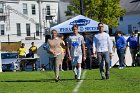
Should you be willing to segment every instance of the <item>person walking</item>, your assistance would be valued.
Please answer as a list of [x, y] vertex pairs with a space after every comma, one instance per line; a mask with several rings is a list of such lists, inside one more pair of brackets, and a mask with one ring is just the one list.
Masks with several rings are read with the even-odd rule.
[[[83, 60], [84, 62], [86, 58], [85, 51], [85, 44], [84, 37], [78, 33], [78, 27], [79, 26], [75, 25], [72, 27], [73, 35], [69, 36], [67, 47], [68, 52], [68, 56], [69, 58], [72, 62], [73, 71], [75, 75], [75, 78], [78, 82], [81, 78], [81, 68], [82, 58], [83, 56]], [[82, 52], [83, 50], [83, 54]]]
[[53, 30], [51, 31], [52, 37], [51, 39], [48, 39], [47, 45], [47, 49], [46, 49], [50, 55], [51, 57], [51, 59], [50, 59], [53, 65], [55, 74], [55, 81], [58, 82], [59, 80], [59, 65], [61, 64], [62, 60], [62, 53], [61, 48], [62, 40], [61, 39], [57, 37], [57, 31], [55, 30]]
[[122, 36], [122, 32], [120, 31], [119, 30], [116, 34], [115, 40], [116, 44], [117, 52], [119, 59], [119, 69], [123, 69], [125, 66], [124, 60], [125, 56], [124, 58], [125, 54], [126, 44], [126, 39]]
[[[109, 79], [109, 75], [110, 63], [110, 57], [112, 57], [112, 45], [113, 45], [111, 40], [109, 34], [105, 33], [104, 31], [104, 27], [103, 23], [99, 23], [98, 25], [99, 33], [94, 36], [93, 41], [93, 55], [95, 58], [97, 54], [97, 60], [98, 58], [100, 72], [102, 79], [102, 80], [107, 79]], [[104, 74], [104, 64], [105, 66], [106, 71]], [[104, 63], [105, 61], [105, 65]]]
[[[135, 66], [136, 64], [136, 55], [138, 48], [138, 42], [137, 37], [136, 37], [134, 32], [133, 31], [128, 39], [127, 38], [127, 47], [130, 46], [129, 47], [132, 59], [132, 66]], [[128, 46], [128, 42], [129, 44]]]

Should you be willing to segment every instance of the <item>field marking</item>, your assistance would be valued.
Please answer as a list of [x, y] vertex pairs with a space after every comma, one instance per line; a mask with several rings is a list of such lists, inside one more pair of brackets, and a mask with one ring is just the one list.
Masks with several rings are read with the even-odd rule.
[[82, 79], [81, 77], [82, 81], [81, 79], [79, 83], [78, 81], [78, 83], [72, 92], [73, 93], [77, 93], [80, 87], [84, 80], [83, 79], [85, 78], [86, 70], [83, 72]]

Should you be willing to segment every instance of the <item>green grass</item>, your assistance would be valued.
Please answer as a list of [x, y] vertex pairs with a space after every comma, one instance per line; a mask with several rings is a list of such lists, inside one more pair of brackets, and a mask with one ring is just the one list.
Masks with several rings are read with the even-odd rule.
[[[74, 76], [72, 71], [65, 71], [60, 73], [61, 81], [57, 83], [53, 80], [54, 76], [54, 73], [49, 71], [43, 72], [39, 72], [8, 72], [0, 73], [0, 93], [72, 93], [72, 91], [75, 87], [77, 84], [77, 83], [74, 79], [73, 81], [73, 76]], [[110, 74], [110, 79], [108, 80], [101, 80], [100, 74], [98, 69], [91, 70], [87, 70], [85, 78], [78, 92], [79, 93], [139, 93], [140, 91], [140, 68], [138, 67], [134, 67], [136, 68], [127, 68], [120, 70], [116, 68], [111, 69]]]

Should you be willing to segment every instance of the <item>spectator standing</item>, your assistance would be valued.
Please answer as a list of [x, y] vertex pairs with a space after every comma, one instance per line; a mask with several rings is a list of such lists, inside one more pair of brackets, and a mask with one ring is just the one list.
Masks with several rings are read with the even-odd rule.
[[136, 61], [136, 55], [138, 47], [138, 42], [137, 37], [136, 37], [134, 32], [132, 32], [131, 35], [127, 40], [127, 47], [129, 42], [129, 47], [132, 59], [132, 66], [135, 66], [136, 64], [135, 65]]
[[[98, 25], [99, 33], [94, 36], [93, 41], [93, 55], [95, 58], [97, 53], [97, 58], [99, 63], [99, 67], [102, 79], [102, 80], [107, 79], [109, 79], [109, 75], [110, 63], [110, 57], [112, 57], [112, 47], [113, 45], [111, 40], [109, 34], [105, 33], [104, 31], [104, 27], [103, 23], [99, 23]], [[104, 74], [104, 60], [105, 62], [105, 67], [106, 71]]]
[[63, 67], [63, 62], [65, 55], [66, 51], [65, 50], [66, 46], [64, 40], [63, 42], [64, 36], [62, 33], [60, 36], [60, 38], [62, 41], [61, 47], [62, 55], [62, 61], [59, 68], [60, 70], [61, 71], [65, 71], [61, 68]]
[[29, 51], [31, 57], [34, 58], [34, 54], [37, 54], [37, 48], [34, 43], [33, 41], [31, 44], [31, 48], [30, 46]]
[[18, 53], [18, 57], [21, 58], [25, 58], [26, 52], [25, 44], [23, 42], [20, 47], [17, 51]]
[[120, 31], [119, 30], [116, 34], [115, 40], [116, 44], [117, 52], [119, 59], [119, 69], [123, 69], [125, 66], [124, 60], [125, 56], [124, 57], [125, 53], [126, 45], [126, 41], [124, 37], [122, 36], [122, 32]]
[[[18, 54], [18, 58], [25, 58], [26, 56], [26, 50], [25, 45], [26, 44], [22, 43], [20, 48], [17, 50]], [[22, 60], [20, 62], [20, 70], [24, 70], [25, 66], [25, 62], [26, 61]]]
[[92, 60], [91, 56], [92, 52], [91, 54], [92, 43], [92, 39], [89, 37], [88, 33], [85, 33], [84, 36], [85, 41], [86, 55], [87, 55], [86, 62], [86, 67], [89, 69], [93, 68], [92, 67]]
[[[75, 75], [75, 80], [76, 78], [78, 82], [81, 78], [81, 68], [82, 58], [83, 56], [83, 60], [84, 62], [86, 58], [85, 51], [85, 44], [84, 37], [78, 33], [78, 27], [79, 26], [75, 25], [72, 27], [73, 35], [69, 36], [68, 42], [67, 46], [68, 45], [67, 49], [68, 51], [68, 56], [71, 61], [72, 61], [73, 71]], [[82, 52], [83, 49], [83, 54]]]

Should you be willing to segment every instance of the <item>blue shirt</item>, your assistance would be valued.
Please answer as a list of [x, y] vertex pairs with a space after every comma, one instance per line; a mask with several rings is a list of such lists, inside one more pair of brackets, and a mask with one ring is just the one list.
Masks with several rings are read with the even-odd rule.
[[116, 47], [118, 49], [125, 49], [126, 45], [126, 39], [122, 36], [118, 37], [115, 37]]
[[137, 38], [136, 36], [130, 36], [127, 40], [127, 44], [129, 41], [129, 47], [133, 49], [137, 48], [137, 43], [138, 45]]
[[91, 48], [92, 42], [90, 39], [91, 38], [85, 37], [85, 48], [86, 46], [89, 50]]

